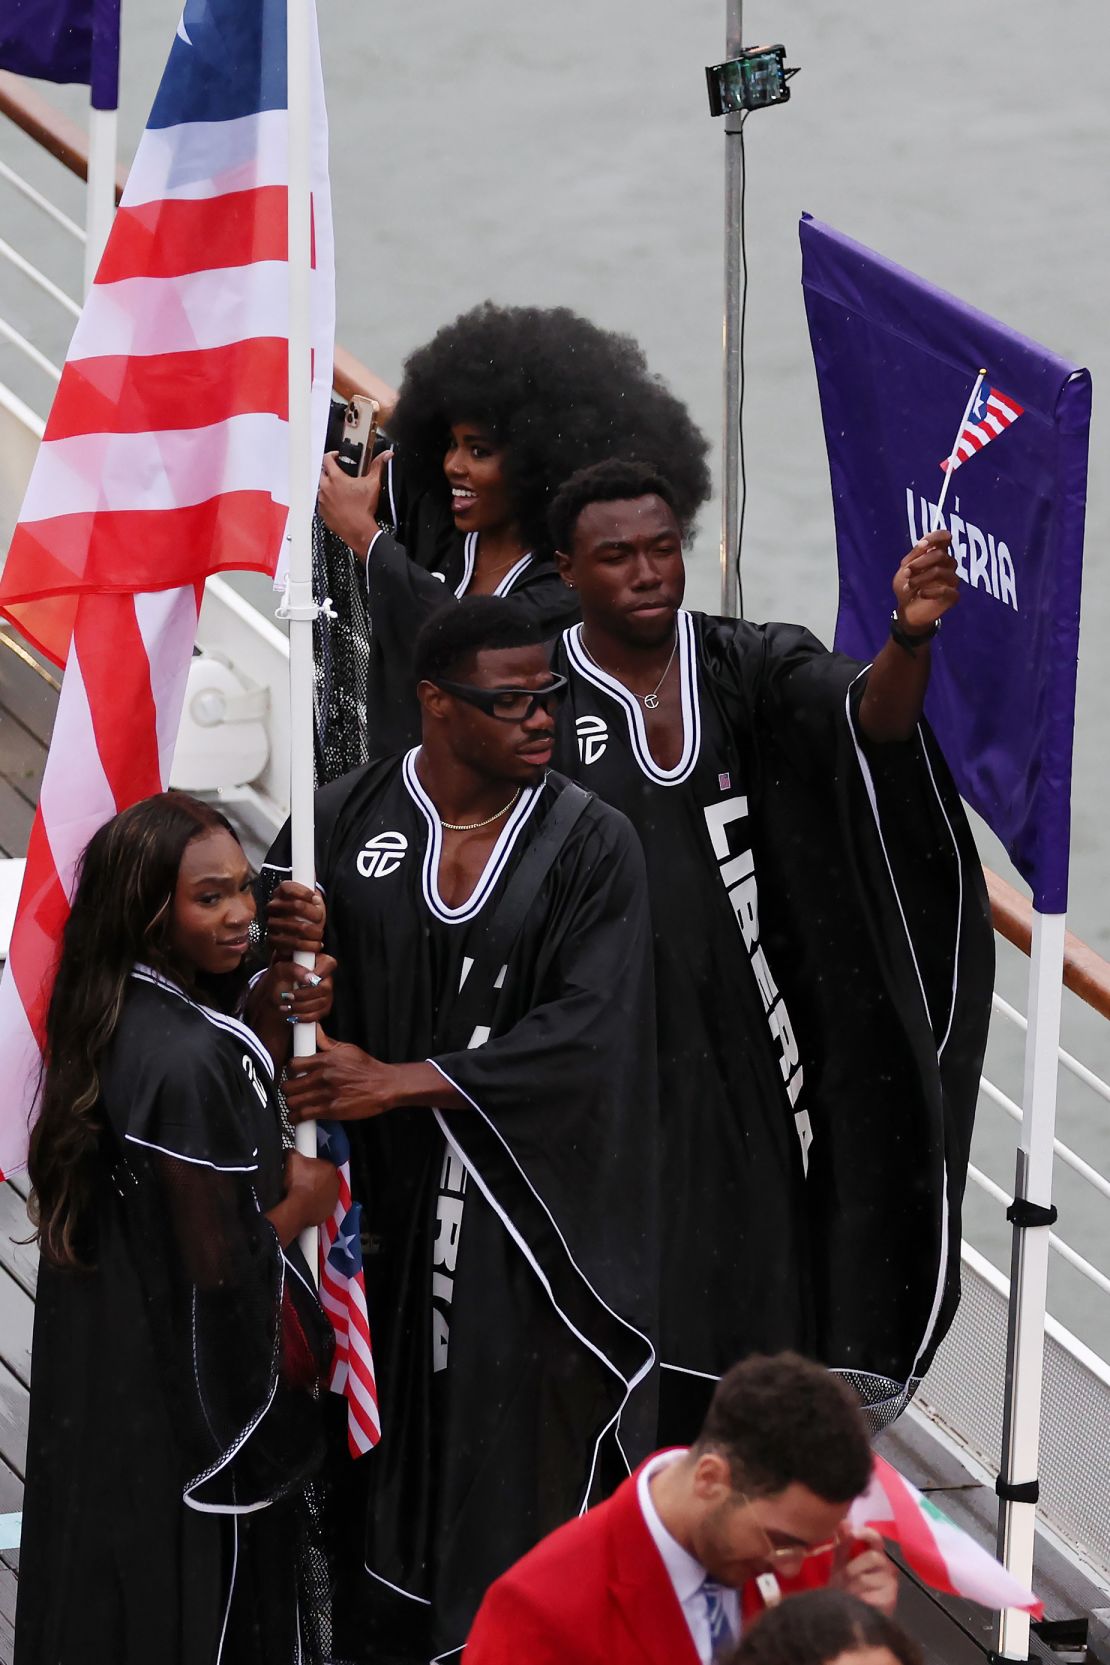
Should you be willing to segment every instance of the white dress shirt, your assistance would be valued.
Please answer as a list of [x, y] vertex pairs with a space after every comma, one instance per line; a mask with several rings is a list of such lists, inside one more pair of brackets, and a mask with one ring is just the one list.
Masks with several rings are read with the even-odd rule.
[[[706, 1569], [675, 1540], [662, 1523], [650, 1492], [650, 1480], [662, 1469], [686, 1454], [684, 1450], [669, 1450], [654, 1457], [641, 1471], [637, 1484], [638, 1501], [647, 1527], [663, 1561], [702, 1665], [713, 1665], [708, 1615], [702, 1586], [707, 1574]], [[740, 1636], [740, 1612], [737, 1591], [723, 1588], [723, 1605], [735, 1638]]]

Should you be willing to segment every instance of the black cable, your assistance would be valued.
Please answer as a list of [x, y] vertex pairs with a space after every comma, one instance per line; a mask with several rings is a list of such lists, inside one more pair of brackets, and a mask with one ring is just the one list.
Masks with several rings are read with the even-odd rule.
[[744, 126], [749, 114], [745, 111], [741, 116], [737, 133], [740, 149], [741, 181], [739, 215], [741, 293], [738, 356], [738, 457], [740, 498], [738, 507], [735, 564], [738, 617], [744, 618], [743, 589], [741, 567], [741, 556], [747, 497], [746, 464], [744, 434], [745, 350], [748, 273], [746, 245], [746, 161], [744, 151]]

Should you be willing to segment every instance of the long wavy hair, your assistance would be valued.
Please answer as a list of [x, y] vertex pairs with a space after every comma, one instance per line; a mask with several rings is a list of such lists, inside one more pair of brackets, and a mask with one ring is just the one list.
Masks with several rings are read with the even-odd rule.
[[242, 987], [242, 976], [205, 980], [174, 956], [171, 939], [174, 894], [184, 850], [195, 837], [222, 829], [237, 837], [229, 821], [216, 810], [184, 793], [171, 791], [148, 798], [123, 811], [94, 834], [83, 855], [47, 1014], [45, 1051], [37, 1120], [31, 1130], [28, 1167], [33, 1190], [30, 1208], [41, 1253], [55, 1265], [74, 1269], [90, 1263], [85, 1229], [96, 1184], [104, 1122], [99, 1104], [101, 1061], [120, 1021], [130, 971], [143, 962], [210, 1004], [233, 1007]]

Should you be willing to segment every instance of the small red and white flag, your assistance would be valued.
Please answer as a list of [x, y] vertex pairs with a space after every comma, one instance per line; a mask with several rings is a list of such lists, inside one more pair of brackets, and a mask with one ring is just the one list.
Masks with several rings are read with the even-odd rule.
[[908, 1567], [928, 1585], [944, 1594], [966, 1598], [998, 1612], [1011, 1607], [1028, 1612], [1034, 1619], [1043, 1617], [1043, 1604], [990, 1554], [902, 1476], [892, 1465], [877, 1455], [869, 1489], [853, 1502], [848, 1518], [851, 1528], [870, 1527], [898, 1545]]
[[[92, 833], [121, 809], [167, 786], [205, 577], [227, 568], [274, 572], [283, 546], [289, 501], [288, 406], [288, 117], [285, 0], [188, 0], [92, 290], [77, 324], [0, 582], [0, 611], [65, 672], [0, 999], [0, 1043], [5, 1090], [0, 1108], [0, 1174], [23, 1166], [37, 1093], [44, 1022], [77, 863]], [[313, 425], [322, 452], [334, 340], [334, 279], [323, 84], [313, 30]]]
[[319, 1284], [320, 1301], [330, 1317], [335, 1334], [336, 1350], [329, 1387], [332, 1392], [345, 1396], [348, 1408], [348, 1448], [353, 1459], [367, 1453], [381, 1439], [381, 1424], [368, 1314], [361, 1246], [361, 1205], [352, 1200], [349, 1141], [341, 1123], [321, 1121], [316, 1124], [318, 1154], [336, 1164], [339, 1181], [337, 1203], [332, 1217], [319, 1228], [320, 1275]]
[[940, 463], [941, 470], [947, 473], [951, 462], [953, 471], [1002, 434], [1023, 414], [1024, 407], [998, 390], [983, 384], [979, 389], [969, 409], [954, 449], [954, 461], [946, 456]]

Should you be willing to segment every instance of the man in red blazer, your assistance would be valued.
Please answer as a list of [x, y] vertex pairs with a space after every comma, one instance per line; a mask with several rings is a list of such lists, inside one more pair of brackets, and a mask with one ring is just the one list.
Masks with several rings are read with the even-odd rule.
[[747, 1359], [721, 1379], [695, 1446], [655, 1454], [600, 1506], [555, 1531], [491, 1586], [475, 1619], [464, 1655], [466, 1665], [707, 1665], [728, 1653], [741, 1631], [767, 1605], [804, 1588], [833, 1584], [890, 1613], [896, 1601], [896, 1575], [876, 1536], [848, 1537], [841, 1531], [849, 1505], [868, 1485], [872, 1464], [867, 1434], [854, 1394], [837, 1376], [795, 1355]]

